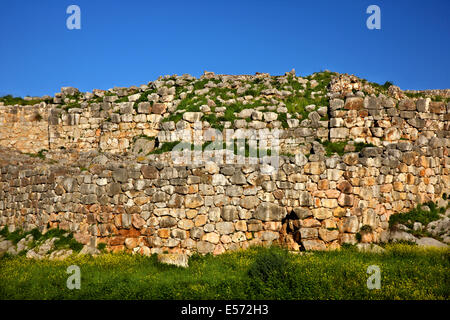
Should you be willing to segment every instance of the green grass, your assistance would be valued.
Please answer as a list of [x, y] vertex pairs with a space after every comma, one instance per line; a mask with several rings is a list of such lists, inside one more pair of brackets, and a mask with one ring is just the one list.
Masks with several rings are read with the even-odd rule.
[[224, 128], [224, 125], [220, 122], [215, 113], [211, 113], [209, 114], [204, 114], [201, 119], [202, 121], [206, 121], [210, 124], [212, 128], [217, 129], [222, 132]]
[[330, 156], [336, 153], [341, 156], [344, 154], [344, 150], [346, 145], [347, 145], [348, 141], [331, 142], [328, 140], [324, 140], [326, 141], [321, 142], [325, 149], [326, 155], [329, 156]]
[[155, 140], [156, 137], [154, 136], [150, 136], [143, 134], [138, 135], [134, 136], [132, 140], [133, 141], [133, 145], [138, 139], [144, 139], [150, 141]]
[[172, 151], [174, 147], [180, 143], [182, 143], [179, 141], [176, 141], [172, 142], [165, 142], [160, 145], [160, 147], [153, 150], [148, 153], [149, 154], [161, 154], [163, 153]]
[[387, 81], [383, 84], [382, 85], [378, 83], [374, 82], [371, 82], [365, 79], [363, 79], [361, 78], [362, 81], [365, 82], [369, 83], [371, 86], [379, 92], [386, 94], [390, 86], [395, 84], [391, 81]]
[[[210, 122], [212, 128], [223, 130], [223, 122], [227, 121], [234, 122], [236, 118], [235, 114], [245, 109], [254, 108], [271, 105], [270, 101], [263, 99], [258, 101], [254, 100], [247, 104], [237, 102], [227, 105], [223, 105], [219, 98], [225, 100], [250, 95], [254, 97], [261, 97], [261, 92], [268, 87], [258, 79], [247, 80], [244, 84], [248, 84], [252, 87], [237, 95], [237, 89], [228, 87], [218, 87], [210, 88], [208, 94], [215, 103], [217, 107], [225, 106], [226, 108], [223, 116], [217, 117], [213, 106], [210, 113], [203, 116], [202, 120]], [[334, 73], [328, 72], [321, 72], [314, 75], [314, 79], [318, 81], [318, 86], [312, 89], [309, 82], [306, 88], [291, 76], [287, 77], [288, 84], [281, 84], [276, 76], [271, 77], [271, 82], [274, 88], [281, 90], [286, 90], [285, 86], [290, 86], [294, 90], [294, 94], [282, 99], [286, 106], [290, 114], [299, 113], [302, 119], [306, 119], [309, 113], [304, 109], [308, 105], [314, 104], [318, 107], [328, 105], [328, 99], [325, 95], [327, 87]], [[206, 96], [197, 96], [191, 91], [179, 104], [176, 111], [186, 112], [191, 111], [198, 112], [201, 105], [207, 104]], [[221, 80], [208, 79], [198, 80], [193, 82], [194, 90], [203, 89], [208, 80], [217, 83]], [[176, 113], [174, 112], [162, 120], [163, 122], [170, 121], [179, 122], [182, 118], [182, 113]], [[284, 128], [288, 127], [285, 115], [281, 115], [279, 119], [281, 121]], [[176, 87], [176, 99], [180, 99], [180, 95], [184, 90], [180, 87]], [[322, 97], [311, 98], [311, 93], [321, 91], [323, 95]], [[309, 75], [308, 79], [313, 79]], [[250, 121], [251, 119], [245, 119]]]
[[107, 246], [106, 243], [100, 243], [97, 245], [97, 249], [101, 251], [105, 251]]
[[41, 149], [38, 153], [24, 153], [27, 155], [34, 158], [39, 158], [43, 160], [46, 158], [45, 153], [46, 152], [47, 152], [49, 151], [45, 149]]
[[[161, 154], [167, 152], [169, 152], [173, 150], [175, 146], [180, 145], [187, 149], [194, 151], [196, 145], [187, 142], [175, 141], [173, 142], [165, 142], [161, 144], [159, 148], [153, 150], [148, 154]], [[244, 149], [244, 153], [245, 157], [249, 157], [251, 155], [255, 155], [258, 157], [263, 154], [262, 150], [258, 148], [256, 150], [250, 147], [246, 140], [242, 146]], [[235, 155], [238, 155], [238, 144], [237, 140], [234, 140], [233, 147], [234, 147], [233, 151]], [[206, 141], [208, 142], [203, 143], [201, 147], [201, 151], [205, 151], [206, 147], [212, 143], [211, 141]], [[226, 142], [223, 142], [222, 147], [220, 149], [216, 147], [214, 150], [222, 150], [226, 149]], [[272, 155], [271, 149], [266, 149], [265, 155], [270, 156]], [[219, 143], [220, 145], [220, 142], [215, 142], [216, 144]], [[227, 148], [231, 151], [233, 149]]]
[[129, 100], [128, 101], [128, 96], [124, 96], [115, 101], [115, 103], [128, 102]]
[[[87, 256], [72, 256], [63, 261], [29, 260], [24, 257], [7, 257], [0, 259], [0, 299], [216, 299], [410, 299], [448, 299], [450, 291], [449, 277], [446, 275], [450, 266], [448, 249], [426, 249], [405, 245], [387, 245], [385, 253], [379, 254], [358, 252], [351, 247], [339, 251], [317, 252], [307, 255], [292, 255], [276, 247], [268, 248], [257, 247], [223, 254], [215, 257], [211, 255], [203, 256], [195, 255], [190, 258], [189, 268], [185, 269], [158, 263], [156, 256], [146, 257], [138, 255], [120, 254], [106, 254], [95, 258]], [[68, 275], [65, 270], [71, 265], [78, 265], [81, 270], [81, 290], [69, 290], [66, 286]], [[373, 290], [367, 288], [366, 283], [369, 276], [366, 272], [369, 265], [377, 265], [381, 270], [381, 288]]]
[[43, 101], [47, 102], [47, 103], [51, 102], [52, 99], [46, 100], [43, 99], [25, 100], [23, 98], [19, 97], [14, 97], [11, 95], [7, 95], [0, 97], [0, 102], [3, 102], [5, 106], [6, 105], [34, 105], [39, 103]]
[[206, 84], [207, 83], [211, 80], [205, 78], [205, 79], [195, 81], [193, 85], [194, 89], [194, 91], [197, 90], [203, 89]]
[[285, 113], [279, 113], [278, 116], [277, 120], [281, 122], [283, 128], [289, 128], [289, 126], [287, 120], [287, 114]]
[[425, 97], [424, 94], [420, 93], [404, 92], [405, 95], [410, 98], [423, 98]]
[[444, 102], [446, 105], [449, 101], [450, 103], [450, 98], [448, 98], [438, 95], [433, 95], [431, 96], [430, 97], [431, 101], [436, 102]]
[[[320, 142], [324, 147], [325, 148], [326, 156], [332, 156], [333, 154], [337, 154], [341, 156], [345, 154], [345, 148], [348, 144], [348, 140], [344, 141], [332, 142], [328, 140], [320, 141], [322, 140], [316, 139], [316, 141]], [[354, 152], [360, 152], [363, 148], [370, 147], [376, 147], [376, 146], [370, 143], [365, 143], [359, 142], [354, 144], [355, 149]]]
[[377, 147], [371, 143], [367, 143], [359, 142], [354, 144], [355, 148], [355, 152], [360, 152], [363, 148], [370, 147]]
[[[156, 89], [152, 89], [150, 90], [149, 90], [142, 92], [139, 98], [134, 102], [133, 107], [136, 111], [138, 107], [138, 106], [140, 102], [148, 102], [148, 95], [153, 94], [151, 93], [156, 93], [157, 91]], [[153, 104], [153, 101], [150, 103]], [[128, 102], [128, 98], [127, 96], [127, 100]]]
[[81, 104], [77, 102], [70, 102], [72, 103], [67, 103], [67, 104], [63, 106], [63, 109], [67, 111], [70, 109], [75, 108], [81, 108]]
[[[389, 219], [389, 226], [392, 227], [398, 224], [403, 224], [409, 228], [413, 228], [414, 222], [420, 222], [424, 226], [433, 221], [440, 219], [439, 213], [444, 213], [446, 208], [438, 208], [435, 203], [430, 201], [421, 205], [417, 205], [416, 208], [404, 213], [400, 213], [392, 215]], [[424, 205], [429, 207], [431, 211], [425, 211], [420, 207]]]
[[30, 245], [30, 249], [41, 244], [45, 241], [52, 238], [58, 237], [59, 239], [54, 242], [54, 248], [52, 251], [56, 250], [65, 249], [71, 249], [76, 252], [79, 252], [84, 246], [78, 242], [73, 238], [73, 234], [65, 230], [57, 228], [49, 229], [44, 235], [36, 228], [26, 232], [20, 229], [10, 232], [6, 226], [0, 231], [0, 235], [11, 241], [16, 244], [22, 239], [29, 235], [33, 235], [33, 240]]

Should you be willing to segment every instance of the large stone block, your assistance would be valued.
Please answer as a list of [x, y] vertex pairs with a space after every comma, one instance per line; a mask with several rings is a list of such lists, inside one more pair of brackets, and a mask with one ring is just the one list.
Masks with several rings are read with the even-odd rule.
[[141, 168], [141, 172], [144, 178], [147, 179], [157, 179], [158, 177], [158, 170], [153, 166], [143, 165]]
[[299, 219], [304, 219], [310, 216], [312, 216], [312, 211], [306, 208], [297, 207], [292, 210]]
[[415, 100], [409, 99], [404, 99], [400, 101], [398, 106], [399, 110], [404, 111], [402, 110], [411, 111], [415, 111], [416, 109], [416, 105], [414, 101]]
[[329, 230], [324, 228], [320, 228], [322, 229], [319, 229], [319, 234], [320, 238], [326, 242], [330, 242], [334, 240], [338, 239], [339, 233], [339, 231], [337, 230]]
[[319, 219], [317, 220], [322, 220], [330, 218], [333, 216], [333, 212], [332, 209], [324, 208], [316, 208], [312, 210], [312, 211], [314, 218]]
[[307, 207], [312, 205], [313, 203], [312, 198], [310, 193], [306, 191], [302, 192], [300, 194], [299, 200], [300, 206], [304, 206]]
[[359, 229], [359, 222], [357, 217], [355, 216], [351, 216], [349, 217], [345, 217], [344, 220], [343, 229], [344, 227], [344, 232], [353, 233], [357, 233]]
[[197, 122], [200, 121], [203, 114], [202, 112], [187, 112], [183, 113], [183, 119], [191, 123]]
[[321, 162], [308, 162], [304, 167], [304, 172], [308, 174], [318, 175], [323, 173], [324, 172], [326, 168], [325, 163]]
[[[160, 263], [178, 266], [179, 267], [187, 268], [188, 266], [188, 257], [186, 254], [174, 253], [160, 253], [162, 254], [158, 254], [158, 260]], [[206, 247], [201, 249], [209, 250], [210, 249]]]
[[116, 182], [120, 182], [122, 183], [127, 182], [128, 178], [128, 173], [127, 169], [123, 168], [120, 168], [113, 171], [113, 178]]
[[254, 216], [255, 219], [257, 219], [265, 221], [281, 221], [286, 215], [287, 214], [286, 209], [274, 203], [268, 202], [264, 202], [259, 205], [255, 211]]
[[306, 251], [315, 250], [326, 250], [326, 246], [324, 242], [321, 240], [304, 240], [303, 239], [302, 244]]
[[370, 109], [368, 110], [380, 109], [382, 105], [381, 104], [381, 99], [380, 99], [376, 97], [366, 97], [364, 100], [364, 104], [365, 108]]
[[416, 104], [417, 110], [418, 112], [422, 112], [426, 113], [429, 112], [429, 105], [431, 101], [431, 99], [429, 98], [420, 98], [422, 99], [418, 99]]
[[318, 229], [316, 228], [300, 228], [299, 232], [300, 232], [301, 239], [314, 239], [318, 237]]
[[215, 247], [216, 246], [212, 243], [205, 241], [199, 241], [197, 244], [197, 251], [202, 254], [212, 253], [214, 251]]
[[359, 110], [364, 108], [364, 99], [360, 97], [348, 97], [345, 102], [344, 108], [350, 110]]
[[222, 208], [221, 216], [224, 221], [231, 221], [238, 220], [239, 217], [237, 208], [235, 206], [227, 205]]
[[347, 139], [349, 136], [350, 130], [347, 128], [331, 128], [330, 131], [330, 138], [333, 139]]
[[344, 101], [341, 99], [333, 99], [331, 100], [330, 101], [330, 110], [333, 111], [340, 109], [342, 109], [344, 106]]

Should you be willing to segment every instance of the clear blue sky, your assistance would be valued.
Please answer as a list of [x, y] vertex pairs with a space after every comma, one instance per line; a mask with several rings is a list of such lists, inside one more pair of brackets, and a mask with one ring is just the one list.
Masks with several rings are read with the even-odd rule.
[[[0, 0], [0, 95], [11, 94], [16, 96], [54, 94], [63, 86], [73, 86], [85, 91], [123, 86], [140, 85], [156, 79], [159, 75], [188, 73], [198, 77], [205, 70], [226, 74], [252, 74], [263, 71], [277, 76], [295, 67], [297, 74], [304, 75], [325, 69], [353, 74], [380, 83], [390, 80], [404, 89], [437, 89], [450, 87], [450, 0], [444, 0], [339, 0], [292, 1], [236, 0], [179, 1], [61, 0]], [[81, 30], [67, 30], [66, 25], [66, 7], [76, 3], [81, 9]], [[381, 7], [381, 30], [368, 30], [366, 9], [371, 3]]]

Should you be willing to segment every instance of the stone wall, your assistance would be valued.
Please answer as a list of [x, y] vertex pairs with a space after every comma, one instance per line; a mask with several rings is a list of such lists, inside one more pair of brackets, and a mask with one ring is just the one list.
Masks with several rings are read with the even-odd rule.
[[28, 152], [30, 153], [37, 152], [43, 149], [49, 150], [49, 127], [47, 119], [48, 119], [48, 106], [44, 103], [32, 106], [0, 106], [0, 146], [15, 148], [24, 152]]
[[[112, 153], [123, 153], [129, 151], [137, 137], [144, 135], [148, 137], [158, 137], [161, 142], [181, 141], [185, 139], [186, 130], [193, 131], [187, 134], [193, 137], [195, 119], [199, 119], [202, 114], [194, 115], [192, 119], [188, 117], [176, 123], [172, 121], [162, 122], [163, 117], [169, 114], [164, 105], [162, 109], [143, 108], [133, 109], [133, 102], [112, 103], [108, 102], [87, 104], [80, 108], [73, 108], [66, 110], [56, 106], [43, 103], [33, 106], [0, 106], [0, 120], [4, 120], [0, 129], [0, 146], [15, 148], [24, 152], [32, 152], [36, 153], [43, 149], [52, 150], [72, 149], [79, 151], [99, 150]], [[327, 140], [329, 134], [328, 129], [329, 121], [319, 121], [320, 116], [315, 112], [318, 118], [314, 121], [307, 119], [301, 122], [295, 119], [288, 121], [289, 128], [284, 129], [280, 137], [280, 143], [281, 151], [293, 154], [301, 152], [306, 153], [305, 145], [317, 139]], [[265, 121], [262, 112], [246, 109], [250, 118], [254, 113], [253, 121], [243, 126], [237, 119], [228, 129], [238, 130], [253, 129], [253, 130], [278, 128], [283, 129], [280, 122], [275, 119]], [[207, 131], [210, 127], [208, 123], [203, 123], [203, 129]], [[37, 113], [44, 117], [38, 121], [34, 118]], [[328, 111], [325, 107], [324, 114]]]
[[[344, 96], [337, 91], [330, 95], [329, 106], [311, 106], [307, 118], [292, 118], [283, 103], [258, 109], [243, 109], [233, 122], [223, 124], [225, 129], [282, 129], [280, 140], [281, 152], [292, 156], [281, 156], [278, 170], [269, 175], [260, 164], [237, 165], [208, 162], [201, 164], [174, 164], [170, 154], [152, 155], [137, 156], [136, 141], [142, 136], [160, 139], [160, 143], [185, 140], [178, 129], [184, 129], [190, 136], [204, 112], [185, 112], [177, 123], [162, 120], [175, 112], [174, 88], [158, 87], [158, 93], [148, 94], [148, 101], [138, 102], [148, 87], [120, 90], [118, 96], [108, 96], [103, 92], [85, 93], [86, 100], [75, 106], [73, 98], [77, 91], [68, 88], [55, 96], [52, 104], [41, 103], [34, 106], [0, 106], [0, 147], [15, 148], [0, 150], [0, 226], [23, 229], [58, 227], [73, 231], [77, 240], [86, 244], [107, 243], [112, 250], [126, 249], [146, 253], [165, 251], [191, 251], [219, 253], [255, 244], [283, 243], [291, 249], [331, 249], [356, 241], [356, 234], [360, 233], [362, 242], [383, 242], [391, 214], [407, 211], [422, 202], [437, 200], [445, 193], [450, 194], [449, 155], [450, 103], [434, 102], [429, 99], [397, 99], [380, 95], [351, 94], [353, 87]], [[377, 147], [365, 147], [358, 153], [350, 143], [342, 155], [327, 156], [321, 141], [346, 141], [370, 143]], [[43, 149], [49, 150], [51, 161], [28, 157], [14, 152], [36, 153]], [[59, 159], [87, 153], [84, 166], [73, 160], [62, 163]], [[262, 90], [265, 97], [290, 95], [288, 91]], [[199, 95], [207, 93], [206, 88], [194, 92]], [[286, 121], [284, 127], [279, 115], [284, 113]], [[227, 107], [217, 107], [216, 112], [223, 113]], [[95, 95], [102, 96], [102, 102], [95, 101]], [[209, 123], [202, 122], [202, 128], [209, 129]], [[118, 102], [125, 96], [128, 102]], [[201, 110], [209, 110], [206, 104]]]
[[398, 101], [384, 96], [376, 97], [358, 97], [354, 96], [344, 99], [332, 99], [330, 103], [331, 116], [330, 127], [330, 141], [338, 141], [349, 139], [359, 142], [371, 143], [377, 146], [387, 146], [392, 143], [401, 141], [418, 142], [420, 146], [426, 146], [431, 138], [445, 139], [449, 137], [450, 104], [446, 105], [442, 102], [432, 102], [429, 98], [416, 100], [406, 99]]
[[[158, 137], [161, 142], [183, 140], [182, 130], [193, 130], [195, 121], [201, 118], [202, 113], [191, 112], [178, 123], [160, 121], [171, 113], [165, 104], [153, 109], [147, 102], [138, 108], [133, 108], [133, 102], [108, 102], [85, 104], [80, 108], [74, 108], [66, 110], [54, 105], [43, 103], [33, 106], [0, 106], [0, 146], [13, 147], [24, 152], [37, 152], [43, 149], [50, 150], [72, 149], [80, 151], [98, 150], [114, 153], [122, 153], [130, 150], [137, 137], [144, 135], [150, 137]], [[406, 99], [398, 101], [383, 96], [377, 97], [362, 97], [352, 96], [345, 99], [331, 99], [330, 106], [309, 114], [309, 118], [302, 121], [287, 118], [288, 128], [282, 128], [276, 117], [266, 117], [264, 113], [245, 108], [243, 117], [249, 117], [254, 121], [236, 120], [227, 127], [231, 129], [269, 129], [278, 128], [283, 130], [280, 136], [280, 152], [294, 154], [301, 153], [308, 154], [312, 141], [319, 140], [341, 141], [348, 140], [367, 143], [385, 147], [392, 143], [405, 142], [419, 143], [420, 146], [426, 146], [432, 138], [445, 139], [440, 144], [445, 143], [449, 136], [450, 104], [446, 105], [442, 102], [432, 102], [429, 98], [414, 100]], [[329, 119], [321, 121], [321, 116], [329, 114]], [[209, 123], [203, 123], [203, 129], [209, 129]]]
[[[274, 174], [264, 174], [259, 165], [218, 165], [213, 162], [198, 166], [173, 166], [167, 153], [151, 160], [118, 162], [101, 155], [94, 158], [88, 170], [46, 163], [42, 161], [24, 165], [2, 162], [0, 181], [0, 226], [8, 225], [10, 229], [20, 227], [25, 229], [55, 227], [72, 230], [79, 241], [94, 244], [105, 241], [112, 250], [128, 249], [146, 253], [164, 251], [193, 251], [218, 253], [255, 244], [283, 243], [292, 249], [330, 249], [339, 247], [343, 243], [354, 243], [362, 226], [369, 226], [372, 231], [363, 233], [362, 242], [382, 241], [391, 214], [411, 209], [419, 202], [437, 199], [444, 192], [449, 193], [449, 158], [414, 150], [405, 151], [402, 144], [394, 144], [387, 148], [366, 148], [360, 153], [347, 153], [343, 156], [326, 157], [322, 154], [312, 154], [307, 158], [300, 154], [295, 157], [282, 157], [279, 170]], [[435, 148], [442, 154], [444, 147]]]

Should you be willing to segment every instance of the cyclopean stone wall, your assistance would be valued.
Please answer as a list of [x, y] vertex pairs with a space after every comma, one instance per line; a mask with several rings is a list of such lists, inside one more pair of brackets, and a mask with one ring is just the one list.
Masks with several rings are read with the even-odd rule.
[[[362, 242], [382, 241], [391, 214], [408, 210], [420, 202], [437, 199], [444, 192], [449, 193], [448, 157], [424, 153], [418, 149], [406, 151], [404, 144], [391, 144], [388, 149], [366, 148], [360, 153], [347, 153], [343, 156], [326, 157], [319, 152], [309, 156], [281, 157], [279, 170], [272, 174], [263, 173], [260, 165], [221, 165], [211, 162], [199, 166], [187, 165], [174, 167], [168, 154], [137, 162], [132, 160], [115, 160], [102, 155], [94, 157], [88, 169], [50, 164], [43, 160], [5, 160], [1, 161], [0, 192], [0, 226], [23, 229], [58, 227], [73, 231], [77, 240], [94, 245], [103, 241], [113, 250], [127, 249], [147, 253], [162, 251], [193, 251], [218, 253], [255, 244], [283, 243], [292, 249], [330, 249], [339, 247], [343, 243], [354, 242], [362, 226], [369, 226], [372, 231], [363, 233]], [[442, 153], [445, 146], [435, 147], [437, 154]]]
[[[291, 117], [282, 102], [262, 109], [243, 109], [233, 122], [225, 123], [223, 127], [234, 129], [281, 129], [280, 150], [296, 156], [281, 156], [278, 169], [271, 175], [259, 164], [220, 164], [210, 161], [199, 165], [174, 164], [170, 154], [137, 156], [145, 145], [135, 146], [140, 136], [157, 137], [160, 142], [184, 140], [177, 129], [192, 130], [203, 114], [208, 113], [208, 106], [202, 106], [202, 112], [185, 112], [177, 123], [161, 121], [176, 111], [175, 88], [157, 84], [157, 93], [148, 94], [148, 101], [139, 101], [149, 87], [121, 89], [116, 96], [108, 96], [102, 90], [84, 94], [84, 100], [70, 108], [63, 108], [78, 92], [72, 88], [65, 88], [48, 104], [44, 102], [34, 106], [0, 106], [0, 226], [25, 229], [57, 227], [73, 231], [77, 240], [86, 244], [107, 243], [111, 250], [134, 250], [145, 254], [160, 251], [191, 251], [219, 253], [254, 244], [282, 243], [293, 249], [334, 249], [344, 243], [355, 242], [359, 232], [363, 242], [384, 241], [390, 215], [412, 209], [418, 203], [437, 199], [450, 191], [449, 134], [450, 104], [422, 99], [396, 99], [382, 95], [353, 94], [354, 86], [345, 94], [332, 92], [328, 106], [311, 106], [306, 119]], [[316, 140], [345, 141], [371, 143], [377, 147], [366, 147], [357, 153], [350, 143], [343, 155], [326, 156], [326, 149]], [[260, 93], [266, 98], [289, 96], [290, 92], [267, 89]], [[26, 156], [17, 152], [36, 153], [44, 149], [48, 150], [47, 159]], [[287, 125], [283, 127], [279, 115], [284, 113]], [[248, 79], [244, 76], [226, 76], [233, 80]], [[209, 94], [205, 88], [194, 92], [199, 95]], [[208, 130], [208, 122], [202, 121], [202, 127]], [[226, 107], [222, 107], [214, 112], [223, 113]], [[125, 96], [128, 102], [117, 102]]]
[[[147, 102], [140, 102], [138, 108], [133, 107], [134, 102], [108, 102], [112, 97], [106, 96], [104, 101], [100, 103], [81, 102], [80, 108], [62, 109], [59, 105], [42, 103], [34, 106], [0, 106], [0, 146], [15, 148], [23, 152], [38, 152], [43, 149], [50, 150], [72, 149], [79, 151], [100, 150], [104, 152], [123, 153], [131, 150], [138, 136], [158, 137], [161, 142], [182, 140], [181, 130], [193, 130], [194, 122], [199, 121], [204, 112], [186, 112], [178, 123], [172, 121], [162, 122], [164, 118], [171, 114], [173, 106], [169, 103], [157, 102], [152, 106]], [[379, 146], [387, 146], [392, 143], [410, 141], [424, 147], [434, 138], [448, 140], [449, 131], [450, 105], [443, 102], [432, 102], [429, 98], [416, 100], [404, 99], [399, 101], [381, 95], [377, 97], [368, 96], [364, 97], [356, 96], [330, 99], [330, 106], [322, 106], [308, 115], [308, 119], [301, 120], [287, 117], [288, 128], [283, 128], [277, 118], [278, 114], [287, 112], [283, 106], [271, 112], [263, 112], [252, 109], [244, 109], [235, 121], [225, 127], [232, 129], [271, 129], [278, 128], [283, 130], [280, 139], [281, 152], [293, 154], [301, 153], [308, 154], [312, 141], [319, 140], [341, 141], [348, 140], [369, 143]], [[209, 128], [209, 123], [200, 121], [204, 130]], [[166, 100], [165, 95], [154, 101]]]
[[33, 106], [0, 106], [0, 146], [15, 148], [24, 152], [38, 152], [43, 149], [49, 150], [48, 105], [44, 102]]
[[337, 141], [349, 139], [359, 142], [371, 143], [377, 146], [387, 146], [392, 143], [406, 141], [415, 142], [422, 147], [428, 145], [429, 140], [434, 138], [445, 139], [449, 137], [450, 104], [447, 105], [443, 102], [432, 102], [429, 98], [416, 100], [408, 99], [403, 99], [399, 101], [384, 96], [376, 97], [362, 97], [352, 96], [345, 99], [331, 99], [330, 104], [331, 119], [330, 124], [330, 141]]

